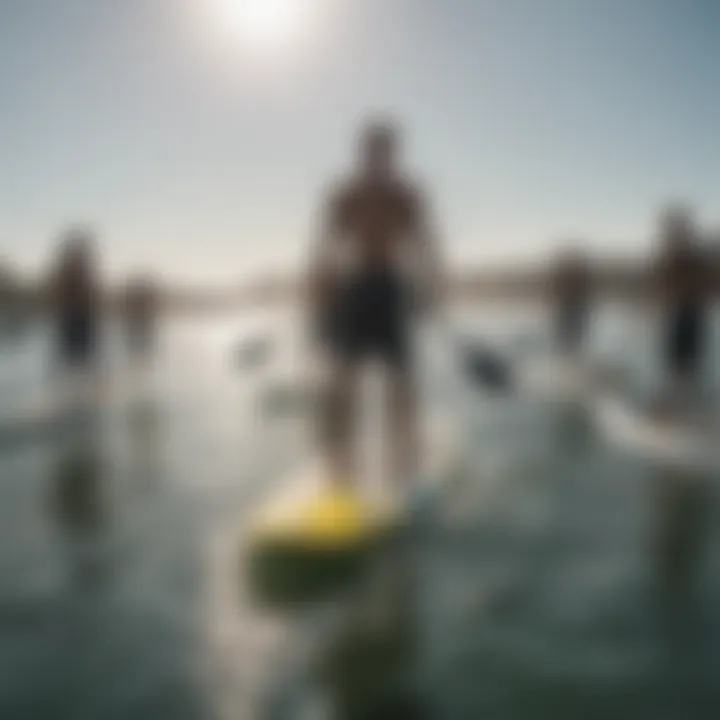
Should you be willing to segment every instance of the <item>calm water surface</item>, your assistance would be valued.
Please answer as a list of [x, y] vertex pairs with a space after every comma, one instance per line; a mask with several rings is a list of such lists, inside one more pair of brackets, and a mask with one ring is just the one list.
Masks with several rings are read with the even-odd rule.
[[[300, 419], [267, 419], [260, 410], [261, 393], [274, 376], [300, 367], [287, 316], [259, 314], [254, 317], [166, 323], [146, 394], [133, 393], [117, 378], [115, 401], [88, 426], [62, 435], [31, 434], [0, 443], [0, 718], [153, 719], [301, 717], [300, 711], [332, 705], [341, 718], [671, 718], [720, 717], [720, 527], [715, 474], [664, 467], [609, 446], [596, 431], [585, 408], [522, 398], [488, 398], [462, 384], [437, 341], [429, 341], [423, 369], [427, 408], [452, 415], [460, 445], [455, 482], [425, 529], [381, 558], [350, 601], [272, 613], [249, 602], [237, 567], [246, 519], [276, 481], [309, 453], [307, 430]], [[46, 356], [44, 331], [36, 329], [18, 344], [0, 347], [1, 417], [8, 418], [42, 386]], [[652, 334], [620, 312], [608, 312], [599, 321], [593, 343], [598, 354], [618, 359], [634, 371], [637, 384], [653, 383]], [[511, 349], [531, 344], [542, 328], [528, 312], [492, 311], [466, 313], [460, 324]], [[232, 353], [238, 340], [269, 327], [278, 339], [276, 360], [264, 369], [238, 371]], [[124, 363], [112, 338], [109, 352], [118, 378]]]

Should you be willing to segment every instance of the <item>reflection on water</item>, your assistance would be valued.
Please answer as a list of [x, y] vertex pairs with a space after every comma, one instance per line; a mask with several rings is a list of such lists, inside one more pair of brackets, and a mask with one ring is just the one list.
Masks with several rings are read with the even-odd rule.
[[709, 528], [711, 495], [707, 477], [689, 472], [665, 470], [658, 473], [654, 499], [657, 515], [654, 543], [659, 584], [666, 595], [673, 598], [685, 597], [697, 590], [698, 572], [702, 568], [703, 556]]
[[668, 687], [674, 688], [675, 712], [682, 711], [676, 697], [691, 699], [699, 713], [714, 713], [719, 705], [716, 684], [718, 663], [716, 605], [708, 603], [707, 575], [709, 551], [712, 543], [712, 505], [711, 478], [690, 472], [676, 469], [658, 470], [654, 499], [655, 524], [652, 540], [652, 556], [655, 574], [659, 615], [658, 636], [659, 640], [658, 683], [663, 678]]
[[143, 484], [150, 489], [164, 474], [163, 458], [165, 454], [163, 442], [163, 419], [160, 406], [155, 398], [150, 394], [140, 394], [130, 399], [127, 410], [128, 448], [134, 467], [134, 473]]
[[50, 481], [51, 493], [51, 506], [56, 524], [62, 535], [69, 559], [71, 576], [79, 582], [97, 577], [101, 569], [102, 558], [99, 551], [103, 543], [103, 531], [109, 522], [109, 510], [104, 493], [104, 476], [100, 449], [91, 443], [81, 443], [73, 449], [60, 452], [52, 470]]

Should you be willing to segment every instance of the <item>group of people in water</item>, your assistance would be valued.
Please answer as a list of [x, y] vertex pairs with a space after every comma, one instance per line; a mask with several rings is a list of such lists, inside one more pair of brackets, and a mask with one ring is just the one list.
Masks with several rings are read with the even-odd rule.
[[[707, 348], [709, 309], [715, 288], [712, 264], [702, 244], [701, 234], [689, 210], [679, 206], [667, 208], [661, 215], [657, 232], [659, 250], [648, 275], [651, 286], [643, 293], [662, 308], [664, 317], [664, 343], [661, 349], [663, 364], [669, 378], [689, 381], [695, 379], [701, 371]], [[573, 249], [561, 255], [554, 273], [554, 293], [557, 303], [557, 323], [556, 334], [558, 346], [570, 351], [576, 351], [582, 347], [591, 313], [594, 282], [592, 268], [579, 250]]]
[[[6, 292], [2, 294], [3, 317], [7, 320], [6, 325], [21, 326], [29, 305], [37, 305], [49, 317], [53, 335], [53, 365], [62, 369], [91, 371], [98, 369], [102, 354], [103, 318], [107, 309], [96, 254], [96, 241], [92, 231], [76, 228], [67, 232], [61, 239], [50, 275], [38, 298], [23, 303], [17, 300], [20, 291], [9, 281], [4, 284]], [[126, 344], [130, 355], [137, 359], [147, 357], [153, 348], [157, 310], [157, 289], [151, 276], [138, 274], [129, 279], [118, 300]]]
[[[332, 478], [340, 484], [353, 477], [353, 424], [357, 391], [358, 371], [365, 358], [372, 355], [384, 363], [389, 372], [389, 400], [394, 478], [411, 478], [419, 460], [419, 447], [410, 327], [419, 315], [441, 315], [447, 284], [440, 243], [430, 211], [430, 200], [406, 174], [399, 158], [399, 130], [392, 122], [370, 122], [361, 131], [356, 169], [331, 187], [322, 210], [322, 225], [310, 265], [311, 315], [318, 320], [318, 342], [331, 367], [322, 429]], [[707, 351], [708, 307], [714, 287], [699, 232], [690, 211], [677, 205], [662, 213], [657, 233], [660, 250], [651, 277], [649, 293], [663, 307], [665, 339], [661, 350], [669, 381], [691, 382], [698, 377]], [[596, 286], [592, 265], [579, 246], [562, 252], [551, 275], [556, 347], [564, 353], [580, 353], [585, 345]]]
[[[373, 355], [388, 368], [392, 476], [403, 478], [413, 475], [419, 456], [412, 326], [420, 318], [441, 317], [448, 281], [429, 196], [405, 173], [400, 157], [400, 133], [394, 122], [374, 120], [362, 128], [354, 171], [332, 184], [324, 199], [318, 236], [312, 250], [309, 272], [310, 311], [318, 348], [330, 368], [322, 414], [322, 440], [331, 468], [331, 476], [340, 483], [354, 476], [353, 436], [359, 369], [366, 358]], [[713, 281], [691, 212], [675, 206], [662, 215], [658, 230], [661, 247], [653, 274], [653, 293], [664, 308], [665, 325], [663, 355], [668, 375], [688, 381], [698, 374], [707, 350], [708, 307]], [[71, 231], [61, 242], [49, 292], [58, 360], [69, 366], [92, 366], [98, 358], [103, 307], [93, 234], [80, 229]], [[565, 352], [581, 351], [590, 319], [595, 286], [592, 266], [579, 247], [562, 252], [554, 269], [552, 292], [555, 301], [556, 345]], [[123, 303], [127, 343], [133, 355], [144, 355], [152, 349], [157, 302], [156, 288], [149, 277], [137, 277], [128, 282]]]
[[[60, 247], [55, 271], [49, 283], [49, 303], [55, 317], [56, 341], [58, 360], [65, 365], [85, 367], [94, 365], [98, 361], [102, 328], [103, 298], [95, 254], [94, 239], [91, 233], [81, 230], [73, 230], [64, 238]], [[139, 274], [128, 281], [120, 301], [127, 347], [133, 357], [143, 357], [149, 354], [153, 347], [154, 327], [157, 310], [156, 292], [152, 278]]]

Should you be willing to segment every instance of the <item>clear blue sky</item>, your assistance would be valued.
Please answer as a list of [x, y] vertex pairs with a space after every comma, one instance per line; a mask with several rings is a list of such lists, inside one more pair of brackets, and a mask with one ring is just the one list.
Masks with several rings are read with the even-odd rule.
[[0, 252], [31, 271], [43, 268], [56, 233], [69, 221], [96, 223], [105, 249], [107, 273], [117, 277], [130, 268], [152, 266], [169, 279], [231, 281], [261, 269], [290, 267], [301, 259], [323, 182], [350, 160], [356, 120], [368, 109], [393, 109], [408, 125], [407, 159], [435, 194], [437, 211], [454, 261], [538, 257], [560, 237], [581, 236], [601, 252], [633, 252], [647, 247], [653, 214], [664, 198], [690, 198], [709, 225], [720, 220], [720, 97], [718, 91], [720, 4], [717, 0], [304, 0], [315, 6], [305, 41], [275, 54], [251, 55], [221, 32], [212, 6], [220, 0], [3, 0], [0, 9]]

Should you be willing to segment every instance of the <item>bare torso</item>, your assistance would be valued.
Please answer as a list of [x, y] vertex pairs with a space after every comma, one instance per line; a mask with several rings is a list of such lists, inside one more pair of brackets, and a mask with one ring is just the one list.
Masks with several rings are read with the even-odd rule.
[[90, 314], [96, 309], [97, 299], [97, 291], [94, 280], [89, 274], [82, 271], [69, 270], [60, 273], [56, 280], [55, 295], [60, 313], [64, 315]]
[[663, 299], [671, 303], [699, 302], [705, 299], [708, 289], [708, 275], [704, 258], [700, 250], [695, 247], [688, 247], [681, 250], [666, 251], [659, 259], [659, 265], [657, 270], [662, 287]]
[[330, 199], [330, 210], [336, 235], [336, 242], [349, 251], [355, 264], [361, 268], [386, 268], [395, 267], [399, 259], [416, 241], [421, 215], [421, 202], [415, 187], [400, 179], [390, 179], [382, 181], [353, 180], [337, 189]]
[[561, 265], [557, 270], [554, 279], [554, 286], [556, 297], [561, 304], [576, 304], [584, 302], [588, 300], [590, 292], [590, 274], [584, 266], [571, 264]]

